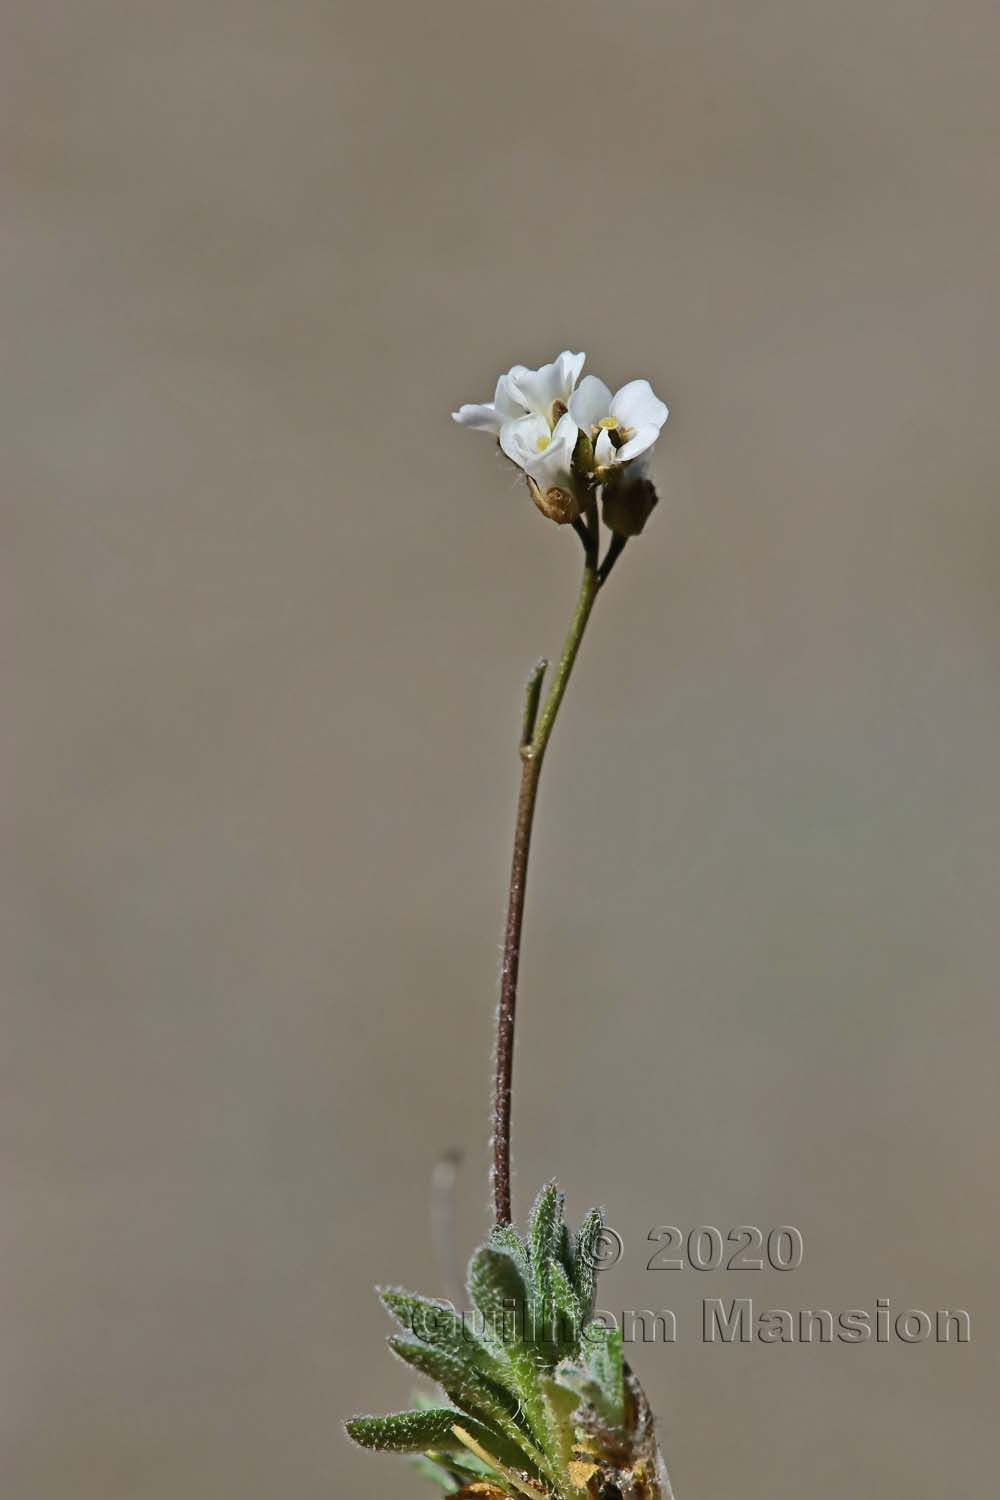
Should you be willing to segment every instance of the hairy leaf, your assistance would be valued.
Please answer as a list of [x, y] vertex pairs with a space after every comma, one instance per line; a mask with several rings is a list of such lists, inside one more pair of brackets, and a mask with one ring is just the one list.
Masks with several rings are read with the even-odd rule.
[[484, 1246], [474, 1254], [469, 1265], [468, 1287], [473, 1303], [485, 1319], [487, 1337], [494, 1343], [507, 1344], [518, 1337], [522, 1327], [527, 1296], [527, 1289], [520, 1270], [513, 1256], [505, 1251]]
[[500, 1372], [497, 1361], [483, 1345], [465, 1319], [459, 1316], [450, 1303], [426, 1298], [395, 1288], [379, 1288], [378, 1293], [383, 1304], [404, 1330], [430, 1346], [452, 1353], [494, 1377]]
[[536, 1469], [544, 1473], [546, 1462], [528, 1431], [518, 1420], [519, 1402], [472, 1370], [455, 1355], [397, 1337], [392, 1337], [387, 1341], [399, 1358], [443, 1387], [451, 1400], [469, 1414], [496, 1425], [505, 1436], [518, 1445]]
[[547, 1319], [550, 1308], [551, 1284], [551, 1264], [557, 1252], [557, 1237], [561, 1219], [562, 1200], [555, 1183], [548, 1183], [540, 1192], [535, 1201], [530, 1218], [530, 1250], [535, 1308]]
[[592, 1324], [588, 1332], [584, 1357], [585, 1368], [593, 1380], [600, 1394], [596, 1405], [602, 1417], [613, 1427], [620, 1428], [625, 1424], [624, 1361], [620, 1328], [604, 1329]]
[[400, 1412], [380, 1417], [357, 1417], [346, 1423], [346, 1432], [360, 1446], [377, 1451], [406, 1452], [418, 1452], [431, 1447], [453, 1447], [459, 1444], [451, 1429], [455, 1423], [468, 1421], [463, 1413], [451, 1408], [429, 1408], [421, 1410]]
[[596, 1296], [596, 1274], [600, 1237], [604, 1228], [603, 1214], [596, 1207], [587, 1214], [577, 1235], [574, 1284], [584, 1320], [589, 1319], [593, 1314]]
[[554, 1314], [553, 1323], [553, 1337], [559, 1357], [576, 1348], [580, 1340], [582, 1321], [579, 1300], [561, 1263], [556, 1261], [551, 1266], [551, 1283]]
[[558, 1259], [571, 1283], [574, 1281], [575, 1270], [574, 1263], [574, 1247], [573, 1236], [567, 1224], [564, 1219], [559, 1226], [557, 1249]]
[[523, 1237], [510, 1225], [495, 1225], [491, 1231], [490, 1242], [492, 1246], [509, 1254], [515, 1262], [527, 1286], [531, 1274], [528, 1247]]

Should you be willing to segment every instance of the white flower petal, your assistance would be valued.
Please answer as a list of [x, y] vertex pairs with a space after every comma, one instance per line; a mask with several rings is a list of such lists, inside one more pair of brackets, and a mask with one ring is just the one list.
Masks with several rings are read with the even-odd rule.
[[543, 490], [556, 486], [567, 489], [572, 488], [571, 462], [579, 430], [569, 413], [561, 417], [554, 430], [550, 441], [540, 450], [536, 451], [528, 471]]
[[561, 398], [566, 405], [576, 385], [586, 358], [585, 352], [575, 353], [568, 351], [563, 351], [559, 356], [556, 362], [559, 372], [559, 376], [562, 388], [565, 393]]
[[636, 428], [653, 425], [659, 430], [667, 419], [668, 407], [656, 397], [648, 381], [644, 380], [635, 380], [622, 387], [612, 399], [610, 410], [623, 427]]
[[616, 461], [616, 452], [609, 433], [607, 429], [602, 429], [599, 433], [595, 445], [595, 462], [598, 467], [606, 467]]
[[560, 383], [556, 364], [549, 364], [536, 371], [527, 371], [518, 378], [517, 386], [529, 411], [549, 417], [554, 402], [559, 399]]
[[587, 375], [581, 382], [570, 398], [569, 410], [575, 422], [584, 430], [588, 430], [608, 416], [611, 410], [612, 392], [597, 376]]
[[575, 354], [565, 350], [555, 362], [542, 366], [536, 371], [528, 370], [523, 367], [517, 367], [516, 380], [512, 370], [511, 379], [523, 398], [524, 404], [528, 410], [550, 418], [554, 403], [559, 402], [567, 407], [575, 383], [585, 358], [585, 354]]
[[660, 427], [651, 423], [634, 429], [633, 436], [617, 451], [616, 460], [619, 464], [627, 463], [650, 451], [659, 437]]
[[498, 381], [495, 394], [495, 405], [502, 421], [512, 420], [527, 415], [528, 407], [517, 384], [517, 376], [521, 373], [527, 373], [524, 366], [515, 366], [506, 375], [502, 375]]
[[489, 431], [496, 434], [500, 432], [501, 420], [494, 403], [485, 404], [465, 404], [452, 414], [453, 420], [458, 423], [474, 429]]
[[552, 439], [552, 445], [560, 445], [567, 450], [571, 457], [574, 449], [579, 432], [578, 425], [568, 412], [563, 414], [553, 430]]
[[530, 472], [532, 464], [537, 461], [545, 447], [549, 445], [550, 435], [548, 422], [539, 414], [532, 414], [510, 421], [504, 422], [499, 431], [499, 439], [502, 450], [515, 464]]

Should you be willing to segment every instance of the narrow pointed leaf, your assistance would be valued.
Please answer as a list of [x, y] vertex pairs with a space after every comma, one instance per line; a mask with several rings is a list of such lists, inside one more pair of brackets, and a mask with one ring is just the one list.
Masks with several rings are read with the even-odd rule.
[[490, 1242], [493, 1247], [509, 1254], [517, 1266], [527, 1286], [531, 1273], [527, 1243], [512, 1225], [495, 1225], [491, 1232]]
[[550, 1265], [556, 1254], [558, 1229], [561, 1221], [561, 1198], [554, 1183], [548, 1183], [540, 1192], [533, 1207], [530, 1220], [530, 1252], [536, 1305], [547, 1314], [551, 1290], [550, 1275]]
[[534, 1442], [530, 1433], [518, 1421], [519, 1401], [469, 1368], [457, 1356], [397, 1337], [391, 1337], [387, 1342], [400, 1359], [444, 1388], [450, 1400], [470, 1415], [495, 1426], [522, 1450], [522, 1464], [525, 1458], [540, 1472], [545, 1472], [545, 1458]]
[[403, 1329], [428, 1345], [453, 1353], [492, 1376], [500, 1372], [497, 1361], [474, 1334], [473, 1330], [449, 1303], [423, 1297], [395, 1288], [379, 1288], [378, 1293], [383, 1304]]
[[454, 1446], [457, 1442], [451, 1430], [456, 1422], [467, 1420], [463, 1413], [451, 1408], [431, 1408], [422, 1410], [401, 1412], [379, 1417], [357, 1417], [346, 1424], [346, 1432], [360, 1446], [377, 1451], [406, 1452], [418, 1452], [431, 1447]]
[[560, 1226], [558, 1237], [557, 1250], [558, 1259], [571, 1283], [573, 1282], [575, 1273], [573, 1235], [564, 1219]]
[[510, 1371], [503, 1383], [515, 1391], [523, 1406], [526, 1419], [538, 1442], [543, 1446], [546, 1434], [545, 1416], [537, 1381], [537, 1372], [542, 1361], [537, 1349], [525, 1341], [525, 1332], [527, 1291], [520, 1271], [512, 1256], [489, 1245], [477, 1251], [470, 1260], [468, 1282], [470, 1296], [485, 1320], [485, 1337], [489, 1339], [491, 1351]]
[[552, 1299], [554, 1312], [553, 1323], [553, 1338], [556, 1345], [558, 1358], [578, 1346], [582, 1329], [582, 1320], [579, 1300], [561, 1263], [557, 1261], [552, 1264], [551, 1272]]
[[542, 1500], [546, 1492], [531, 1481], [531, 1476], [526, 1475], [522, 1465], [516, 1459], [512, 1462], [508, 1463], [482, 1440], [482, 1436], [465, 1425], [457, 1424], [456, 1432], [460, 1439], [472, 1453], [481, 1458], [492, 1460], [497, 1471], [507, 1482], [513, 1488], [534, 1500]]
[[474, 1305], [482, 1314], [486, 1322], [487, 1337], [493, 1342], [507, 1343], [522, 1325], [527, 1297], [527, 1290], [520, 1270], [513, 1257], [505, 1251], [484, 1246], [474, 1254], [469, 1265], [468, 1289]]
[[588, 1320], [593, 1314], [596, 1296], [596, 1267], [600, 1237], [604, 1227], [603, 1213], [595, 1208], [588, 1213], [583, 1222], [577, 1237], [575, 1259], [575, 1287], [584, 1320]]

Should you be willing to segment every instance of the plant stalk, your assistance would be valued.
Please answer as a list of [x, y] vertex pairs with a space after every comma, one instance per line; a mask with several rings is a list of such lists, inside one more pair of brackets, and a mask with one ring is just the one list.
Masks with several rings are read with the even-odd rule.
[[591, 506], [591, 528], [581, 528], [586, 560], [574, 613], [544, 705], [537, 714], [544, 663], [540, 663], [529, 683], [521, 751], [522, 769], [516, 819], [502, 965], [495, 1062], [495, 1082], [492, 1178], [495, 1222], [501, 1225], [511, 1223], [510, 1131], [514, 1035], [519, 965], [528, 863], [539, 782], [545, 753], [597, 594], [603, 582], [597, 556], [597, 518]]

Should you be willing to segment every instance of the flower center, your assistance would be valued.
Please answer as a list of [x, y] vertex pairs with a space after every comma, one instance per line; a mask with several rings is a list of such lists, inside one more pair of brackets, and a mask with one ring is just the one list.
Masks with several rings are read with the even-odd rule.
[[538, 437], [536, 444], [537, 451], [542, 452], [548, 447], [550, 440], [549, 436], [543, 435]]
[[595, 440], [602, 430], [606, 431], [615, 450], [619, 449], [624, 446], [634, 433], [634, 429], [621, 424], [619, 420], [612, 415], [608, 415], [592, 427], [592, 434]]

